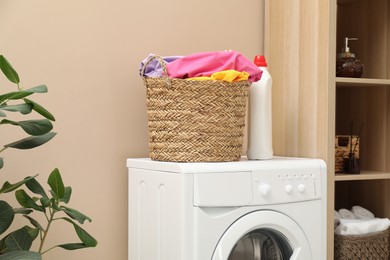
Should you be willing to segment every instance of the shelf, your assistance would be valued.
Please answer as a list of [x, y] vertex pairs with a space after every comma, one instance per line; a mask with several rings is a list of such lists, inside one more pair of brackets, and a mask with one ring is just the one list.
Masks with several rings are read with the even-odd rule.
[[361, 173], [359, 174], [335, 174], [335, 181], [348, 181], [367, 180], [371, 180], [390, 179], [390, 172], [369, 171], [368, 171], [361, 171]]
[[336, 81], [337, 87], [358, 87], [377, 86], [386, 86], [386, 85], [390, 86], [390, 80], [388, 79], [383, 79], [363, 78], [350, 78], [340, 77], [336, 77]]

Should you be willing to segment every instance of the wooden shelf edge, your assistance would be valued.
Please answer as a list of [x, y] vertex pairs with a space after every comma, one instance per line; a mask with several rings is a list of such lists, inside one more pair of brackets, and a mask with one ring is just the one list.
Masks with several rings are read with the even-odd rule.
[[340, 174], [336, 173], [334, 179], [336, 181], [347, 181], [366, 180], [377, 180], [390, 179], [390, 172], [367, 171], [366, 171], [361, 171], [361, 173], [359, 174]]
[[336, 77], [336, 85], [339, 87], [355, 87], [359, 86], [363, 87], [372, 86], [384, 86], [389, 85], [390, 87], [390, 79], [384, 79], [364, 78], [352, 78]]

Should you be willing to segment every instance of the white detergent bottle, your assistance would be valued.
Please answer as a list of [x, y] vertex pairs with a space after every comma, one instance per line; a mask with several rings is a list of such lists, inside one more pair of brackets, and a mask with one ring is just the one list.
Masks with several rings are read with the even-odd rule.
[[250, 89], [249, 99], [248, 140], [248, 146], [247, 157], [251, 160], [265, 160], [273, 158], [272, 137], [272, 78], [268, 70], [266, 60], [264, 56], [255, 56], [254, 61], [255, 65], [259, 67], [263, 72], [260, 80], [251, 84]]

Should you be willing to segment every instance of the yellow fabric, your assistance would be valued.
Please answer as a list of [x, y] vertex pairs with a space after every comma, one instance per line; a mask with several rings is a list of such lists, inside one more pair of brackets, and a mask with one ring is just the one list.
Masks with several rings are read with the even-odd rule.
[[246, 71], [241, 72], [234, 70], [227, 70], [218, 72], [213, 73], [210, 77], [205, 76], [199, 77], [188, 78], [188, 80], [220, 80], [230, 82], [239, 81], [248, 80], [249, 76], [249, 73], [245, 72]]

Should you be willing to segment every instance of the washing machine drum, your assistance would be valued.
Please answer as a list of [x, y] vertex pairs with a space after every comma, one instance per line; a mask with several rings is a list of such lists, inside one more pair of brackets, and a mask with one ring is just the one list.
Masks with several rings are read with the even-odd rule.
[[234, 247], [229, 256], [227, 260], [258, 260], [262, 259], [271, 260], [279, 260], [290, 259], [293, 253], [293, 249], [287, 239], [283, 234], [276, 230], [266, 228], [254, 231], [246, 235], [239, 240]]
[[312, 258], [310, 247], [305, 235], [300, 227], [292, 219], [285, 215], [277, 212], [264, 210], [251, 213], [244, 216], [233, 223], [226, 231], [221, 238], [216, 247], [213, 255], [212, 260], [302, 260], [300, 259], [308, 260]]

